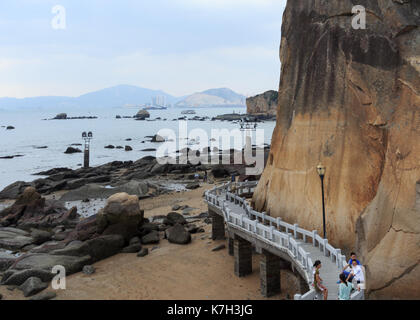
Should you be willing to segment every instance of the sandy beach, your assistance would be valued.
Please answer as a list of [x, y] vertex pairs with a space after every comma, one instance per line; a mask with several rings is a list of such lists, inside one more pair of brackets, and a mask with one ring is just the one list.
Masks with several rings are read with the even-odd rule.
[[[259, 268], [259, 255], [255, 254], [253, 258], [253, 274], [244, 278], [239, 278], [234, 275], [234, 258], [229, 256], [227, 248], [213, 253], [212, 249], [223, 243], [227, 245], [227, 241], [220, 240], [216, 241], [211, 241], [211, 225], [207, 225], [200, 220], [197, 225], [204, 227], [205, 232], [192, 235], [192, 243], [188, 245], [175, 245], [162, 238], [159, 245], [148, 245], [149, 255], [143, 258], [139, 258], [134, 254], [119, 254], [94, 264], [96, 271], [93, 275], [86, 275], [80, 272], [67, 277], [67, 289], [55, 291], [59, 300], [96, 300], [187, 299], [200, 300], [198, 299], [247, 300], [264, 299], [260, 293]], [[191, 191], [166, 194], [161, 196], [142, 200], [141, 204], [145, 212], [145, 218], [168, 213], [174, 204], [187, 205], [194, 209], [190, 214], [191, 216], [207, 211], [207, 206], [202, 198], [203, 192], [215, 185], [205, 185], [201, 188]], [[293, 296], [297, 287], [297, 282], [291, 271], [282, 271], [281, 277], [282, 285], [282, 293], [269, 299], [285, 299]], [[0, 292], [5, 300], [14, 299], [19, 300], [24, 298], [20, 290], [15, 289], [12, 291], [2, 285]], [[46, 291], [52, 291], [51, 287]]]

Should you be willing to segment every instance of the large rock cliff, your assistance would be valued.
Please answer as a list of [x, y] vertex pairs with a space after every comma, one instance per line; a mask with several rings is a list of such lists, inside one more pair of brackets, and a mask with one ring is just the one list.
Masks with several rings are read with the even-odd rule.
[[[325, 182], [328, 239], [336, 246], [344, 248], [346, 253], [356, 249], [367, 268], [369, 298], [420, 298], [420, 156], [420, 1], [416, 0], [289, 0], [284, 14], [280, 55], [282, 66], [277, 123], [273, 136], [271, 153], [267, 165], [253, 199], [257, 209], [263, 210], [309, 229], [322, 230], [322, 209], [320, 180], [315, 167], [321, 162], [327, 166]], [[352, 7], [363, 4], [367, 13], [366, 29], [352, 29]]]
[[246, 99], [247, 111], [248, 114], [259, 115], [264, 115], [275, 116], [277, 115], [278, 97], [278, 91], [271, 90], [262, 94], [251, 97]]

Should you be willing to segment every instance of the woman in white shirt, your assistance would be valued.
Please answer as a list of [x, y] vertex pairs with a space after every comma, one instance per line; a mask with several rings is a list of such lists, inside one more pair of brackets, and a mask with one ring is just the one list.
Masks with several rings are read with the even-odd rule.
[[352, 264], [352, 270], [349, 275], [347, 279], [347, 282], [351, 276], [352, 278], [353, 276], [354, 281], [356, 281], [358, 285], [358, 290], [359, 292], [361, 288], [360, 284], [364, 284], [365, 280], [363, 269], [361, 265], [358, 265], [357, 261], [353, 259]]

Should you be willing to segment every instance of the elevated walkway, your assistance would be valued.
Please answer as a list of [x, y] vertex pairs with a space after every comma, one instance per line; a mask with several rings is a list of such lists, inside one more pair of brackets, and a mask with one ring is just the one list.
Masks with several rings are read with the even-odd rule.
[[[224, 225], [228, 227], [230, 242], [235, 239], [235, 247], [230, 243], [230, 250], [235, 252], [235, 273], [241, 277], [249, 273], [249, 251], [246, 244], [250, 244], [265, 253], [264, 259], [264, 280], [262, 286], [263, 295], [268, 295], [264, 287], [273, 285], [271, 280], [277, 281], [276, 275], [278, 263], [276, 257], [289, 261], [306, 283], [310, 290], [303, 294], [296, 294], [294, 300], [307, 300], [320, 299], [313, 288], [313, 264], [317, 259], [322, 262], [321, 277], [329, 292], [328, 300], [338, 300], [338, 283], [339, 274], [346, 263], [345, 256], [341, 254], [341, 250], [333, 247], [315, 231], [309, 231], [301, 228], [296, 224], [291, 224], [252, 209], [243, 195], [252, 195], [258, 182], [246, 182], [244, 183], [228, 183], [214, 188], [205, 193], [205, 199], [209, 207], [209, 211], [213, 216], [213, 232], [214, 238], [221, 238], [225, 235]], [[363, 290], [352, 293], [351, 300], [357, 300], [365, 299]], [[273, 288], [277, 288], [275, 283]]]

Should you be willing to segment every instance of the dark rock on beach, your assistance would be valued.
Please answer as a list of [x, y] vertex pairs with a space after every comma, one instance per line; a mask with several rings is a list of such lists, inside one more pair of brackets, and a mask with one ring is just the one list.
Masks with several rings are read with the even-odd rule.
[[36, 277], [30, 277], [18, 288], [23, 291], [24, 296], [27, 297], [34, 295], [47, 288], [48, 284], [47, 283], [43, 283], [42, 280]]
[[176, 225], [170, 228], [165, 231], [166, 237], [167, 238], [169, 242], [177, 244], [187, 244], [191, 242], [191, 234], [180, 224], [176, 224]]
[[83, 151], [77, 148], [72, 147], [68, 147], [64, 153], [67, 154], [81, 153]]

